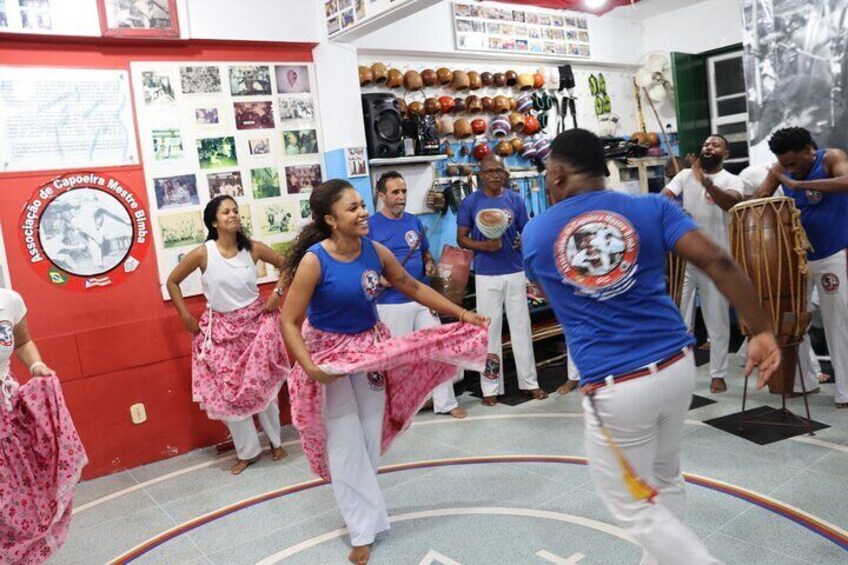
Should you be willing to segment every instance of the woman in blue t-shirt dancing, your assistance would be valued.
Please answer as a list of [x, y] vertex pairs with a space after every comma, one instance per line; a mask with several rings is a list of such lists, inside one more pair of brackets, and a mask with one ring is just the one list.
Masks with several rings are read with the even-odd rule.
[[[456, 372], [450, 364], [483, 364], [485, 353], [485, 329], [489, 320], [460, 308], [408, 274], [389, 249], [368, 239], [369, 215], [363, 199], [348, 182], [334, 179], [321, 184], [310, 197], [313, 222], [305, 227], [287, 257], [282, 282], [291, 282], [282, 315], [283, 337], [293, 359], [298, 363], [289, 379], [294, 421], [313, 470], [332, 481], [333, 491], [348, 528], [353, 548], [348, 558], [355, 564], [367, 563], [375, 535], [390, 528], [386, 508], [377, 480], [377, 467], [381, 452], [404, 427], [431, 390]], [[428, 308], [468, 323], [431, 329], [387, 342], [389, 332], [378, 321], [375, 303], [381, 292], [381, 275], [395, 288]], [[363, 366], [355, 361], [367, 355], [374, 356], [374, 351], [393, 358], [378, 367], [341, 374], [328, 374], [328, 367]], [[395, 361], [401, 357], [407, 360], [401, 367]], [[403, 405], [400, 411], [392, 403]]]

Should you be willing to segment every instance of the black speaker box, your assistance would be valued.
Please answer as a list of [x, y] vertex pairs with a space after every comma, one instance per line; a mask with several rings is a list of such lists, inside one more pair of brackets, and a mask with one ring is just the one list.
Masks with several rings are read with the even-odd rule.
[[398, 99], [391, 93], [371, 93], [362, 95], [362, 99], [367, 147], [369, 158], [391, 158], [403, 156], [404, 151], [401, 114]]

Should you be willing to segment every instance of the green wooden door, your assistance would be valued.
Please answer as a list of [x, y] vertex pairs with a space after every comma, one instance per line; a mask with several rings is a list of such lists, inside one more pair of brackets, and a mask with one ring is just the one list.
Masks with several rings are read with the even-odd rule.
[[691, 153], [699, 153], [702, 142], [711, 132], [706, 63], [705, 53], [693, 54], [675, 52], [671, 54], [673, 80], [675, 87], [675, 108], [677, 117], [678, 139], [681, 157]]

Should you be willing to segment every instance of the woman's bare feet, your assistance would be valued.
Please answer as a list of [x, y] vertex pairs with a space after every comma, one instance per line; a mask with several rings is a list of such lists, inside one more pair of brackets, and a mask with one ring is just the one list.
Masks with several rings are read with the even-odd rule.
[[464, 408], [460, 407], [456, 407], [449, 412], [450, 415], [457, 419], [462, 419], [466, 418], [467, 414], [467, 412]]
[[366, 565], [370, 557], [371, 547], [370, 545], [366, 545], [362, 546], [354, 546], [349, 555], [348, 558], [351, 563], [355, 565]]
[[282, 446], [276, 447], [272, 446], [271, 448], [272, 460], [277, 461], [282, 459], [286, 457], [287, 453]]
[[240, 459], [231, 467], [230, 472], [234, 475], [239, 475], [248, 467], [259, 460], [260, 456], [247, 460], [242, 460]]

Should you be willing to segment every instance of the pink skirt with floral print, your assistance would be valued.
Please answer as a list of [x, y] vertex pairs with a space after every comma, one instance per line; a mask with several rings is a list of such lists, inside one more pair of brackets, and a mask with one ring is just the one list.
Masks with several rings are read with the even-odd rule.
[[0, 564], [27, 564], [42, 563], [65, 542], [69, 529], [74, 489], [88, 460], [63, 398], [58, 377], [37, 377], [19, 387], [13, 376], [9, 375], [2, 380], [4, 394], [0, 394]]
[[[386, 400], [381, 448], [384, 454], [399, 434], [406, 429], [433, 389], [455, 375], [457, 366], [483, 371], [487, 352], [487, 330], [473, 325], [456, 323], [421, 330], [402, 337], [391, 338], [387, 327], [380, 322], [371, 330], [357, 334], [344, 334], [324, 332], [313, 327], [306, 320], [302, 332], [313, 362], [329, 374], [352, 374], [362, 372], [382, 372], [385, 377]], [[289, 376], [288, 383], [292, 408], [292, 420], [299, 433], [303, 449], [313, 471], [324, 479], [330, 479], [326, 450], [326, 432], [323, 418], [324, 408], [324, 385], [306, 375], [298, 363]]]
[[239, 420], [263, 411], [277, 395], [290, 367], [280, 331], [280, 316], [278, 312], [264, 313], [262, 301], [258, 300], [246, 307], [232, 312], [224, 313], [206, 311], [198, 322], [202, 331], [193, 338], [192, 385], [193, 398], [206, 411], [209, 418], [217, 420]]

